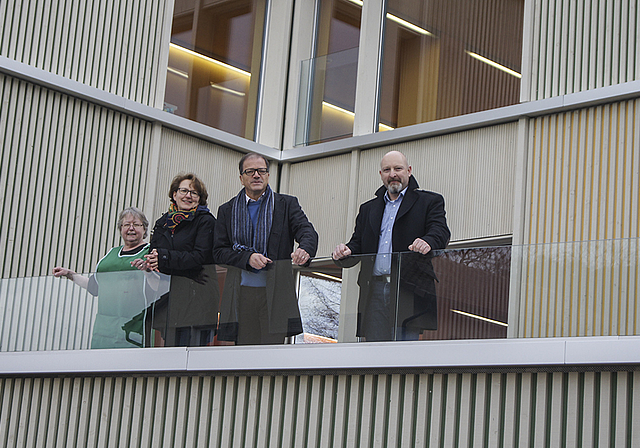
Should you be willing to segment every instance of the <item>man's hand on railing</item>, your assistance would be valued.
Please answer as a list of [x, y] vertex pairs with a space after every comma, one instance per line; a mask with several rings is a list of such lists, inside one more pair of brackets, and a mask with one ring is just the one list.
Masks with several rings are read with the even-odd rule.
[[350, 256], [352, 253], [351, 249], [347, 246], [345, 244], [341, 243], [335, 249], [332, 254], [332, 259], [337, 260]]
[[431, 251], [431, 247], [427, 242], [420, 238], [416, 238], [411, 245], [407, 248], [411, 251], [420, 253], [424, 255], [430, 252]]

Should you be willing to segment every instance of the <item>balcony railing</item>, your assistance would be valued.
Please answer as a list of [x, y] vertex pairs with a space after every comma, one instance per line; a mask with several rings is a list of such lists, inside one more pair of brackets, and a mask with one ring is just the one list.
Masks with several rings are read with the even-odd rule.
[[[640, 273], [638, 266], [640, 239], [615, 240], [456, 249], [436, 251], [425, 256], [410, 252], [390, 254], [384, 258], [377, 255], [363, 255], [350, 257], [336, 264], [329, 258], [317, 258], [307, 267], [293, 267], [290, 261], [276, 261], [268, 266], [264, 279], [266, 283], [267, 320], [274, 322], [283, 309], [292, 312], [286, 301], [292, 298], [298, 302], [302, 332], [294, 337], [282, 338], [283, 343], [323, 343], [410, 340], [433, 340], [526, 337], [638, 335], [639, 308], [636, 294]], [[242, 269], [211, 264], [198, 280], [137, 271], [90, 274], [92, 287], [87, 290], [68, 280], [51, 276], [0, 280], [0, 351], [76, 350], [80, 349], [173, 346], [219, 346], [236, 344], [237, 331], [247, 324], [240, 309], [244, 291]], [[289, 317], [290, 333], [297, 333], [295, 312]]]

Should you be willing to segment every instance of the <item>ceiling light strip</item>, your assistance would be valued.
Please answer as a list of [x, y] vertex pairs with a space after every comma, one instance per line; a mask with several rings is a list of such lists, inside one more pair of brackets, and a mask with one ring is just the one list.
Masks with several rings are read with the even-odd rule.
[[521, 79], [523, 75], [505, 66], [483, 56], [471, 51], [465, 50], [468, 55], [480, 61], [493, 67], [509, 74], [517, 78]]
[[455, 313], [459, 314], [476, 319], [481, 320], [498, 325], [508, 327], [508, 324], [503, 322], [498, 321], [488, 318], [470, 313], [458, 310], [452, 310], [454, 309], [450, 310]]
[[251, 77], [251, 73], [233, 66], [209, 57], [194, 51], [173, 43], [170, 43], [170, 47], [188, 54], [199, 58], [206, 61], [223, 67], [241, 74], [248, 77]]

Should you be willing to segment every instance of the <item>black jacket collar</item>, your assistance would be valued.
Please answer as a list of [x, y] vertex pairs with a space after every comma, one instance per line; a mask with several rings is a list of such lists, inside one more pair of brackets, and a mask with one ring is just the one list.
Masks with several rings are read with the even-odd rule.
[[[407, 188], [407, 192], [409, 192], [415, 190], [419, 188], [419, 186], [416, 180], [412, 174], [409, 179], [409, 183]], [[387, 190], [387, 189], [383, 184], [375, 193], [375, 195], [379, 198], [383, 198]]]

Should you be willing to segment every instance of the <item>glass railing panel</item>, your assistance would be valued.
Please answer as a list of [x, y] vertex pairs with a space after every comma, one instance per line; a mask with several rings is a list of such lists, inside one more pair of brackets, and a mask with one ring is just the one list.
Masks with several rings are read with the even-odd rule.
[[95, 348], [129, 348], [153, 346], [154, 339], [152, 317], [153, 306], [168, 290], [170, 277], [162, 274], [133, 271], [125, 271], [82, 275], [78, 284], [66, 279], [51, 276], [4, 279], [0, 280], [0, 351], [73, 350]]
[[51, 276], [0, 280], [0, 351], [78, 350], [96, 348], [119, 348], [361, 342], [411, 340], [437, 340], [524, 337], [619, 336], [640, 334], [637, 293], [639, 270], [640, 239], [615, 240], [442, 250], [423, 255], [410, 252], [388, 254], [385, 258], [375, 254], [352, 256], [336, 263], [330, 257], [316, 257], [307, 267], [294, 266], [290, 260], [273, 261], [259, 274], [230, 266], [210, 265], [195, 279], [135, 271], [83, 275], [85, 283]]
[[[425, 340], [498, 338], [507, 337], [511, 254], [511, 246], [500, 246], [438, 251], [426, 256], [410, 253], [401, 253], [401, 286], [406, 285], [416, 291], [415, 300], [418, 305], [422, 298], [429, 303], [423, 307], [417, 306], [415, 313], [415, 321], [421, 321], [425, 324], [421, 329], [418, 339]], [[410, 327], [412, 316], [403, 321], [401, 313], [398, 324], [401, 328], [404, 321]], [[429, 294], [435, 290], [436, 301], [429, 301]], [[420, 317], [421, 311], [430, 317]], [[399, 305], [403, 297], [402, 293], [399, 297]], [[435, 303], [435, 310], [431, 305]]]
[[640, 275], [638, 260], [640, 252], [640, 239], [633, 238], [516, 246], [513, 250], [512, 276], [517, 276], [510, 291], [512, 306], [516, 307], [512, 324], [516, 327], [513, 337], [627, 336], [640, 334], [640, 316], [638, 312], [637, 286]]
[[296, 131], [296, 145], [301, 145], [328, 141], [351, 136], [353, 132], [355, 105], [355, 96], [358, 56], [358, 47], [302, 61], [301, 66], [301, 76]]

